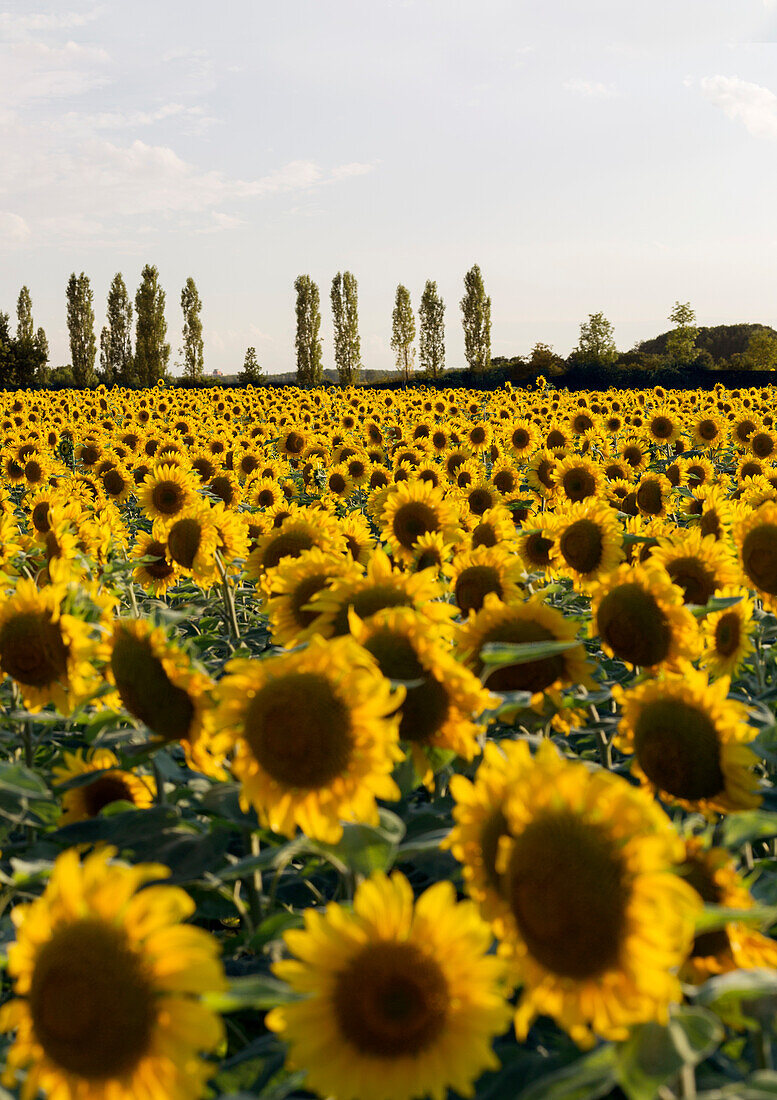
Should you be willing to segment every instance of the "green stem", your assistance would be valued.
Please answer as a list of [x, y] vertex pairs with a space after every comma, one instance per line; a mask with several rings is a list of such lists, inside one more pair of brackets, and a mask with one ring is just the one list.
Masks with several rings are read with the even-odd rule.
[[[261, 871], [257, 868], [246, 876], [242, 881], [245, 891], [248, 904], [248, 913], [252, 927], [252, 934], [261, 923], [263, 914], [261, 897], [262, 893], [262, 878]], [[258, 833], [252, 830], [245, 830], [246, 854], [256, 856], [260, 855], [260, 838]]]
[[237, 619], [235, 605], [233, 595], [228, 580], [226, 570], [219, 554], [217, 552], [216, 560], [222, 584], [222, 590], [225, 609], [234, 639], [239, 642], [240, 636], [239, 625]]

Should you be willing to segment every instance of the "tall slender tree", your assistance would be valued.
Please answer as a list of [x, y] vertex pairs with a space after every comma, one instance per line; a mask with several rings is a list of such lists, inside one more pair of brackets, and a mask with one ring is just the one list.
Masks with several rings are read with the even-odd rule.
[[254, 384], [261, 380], [263, 376], [263, 370], [258, 361], [255, 347], [247, 347], [242, 370], [238, 377], [240, 382], [244, 384]]
[[361, 366], [360, 340], [358, 332], [358, 282], [351, 272], [342, 273], [338, 272], [332, 281], [331, 300], [333, 313], [335, 361], [340, 383], [345, 385], [353, 383], [358, 377]]
[[395, 304], [392, 317], [392, 336], [391, 347], [395, 353], [397, 369], [402, 372], [406, 383], [414, 366], [415, 352], [413, 345], [416, 334], [415, 320], [411, 302], [410, 291], [402, 283], [396, 287]]
[[34, 324], [33, 320], [31, 296], [27, 286], [23, 286], [20, 291], [17, 301], [17, 340], [22, 341], [28, 341], [32, 342], [34, 338]]
[[425, 285], [420, 304], [419, 313], [420, 326], [419, 333], [419, 365], [429, 378], [438, 378], [445, 368], [445, 338], [444, 321], [445, 305], [438, 293], [436, 281], [428, 280]]
[[204, 370], [203, 328], [201, 317], [202, 303], [195, 283], [192, 277], [188, 277], [181, 293], [181, 305], [183, 313], [183, 363], [185, 376], [194, 379], [201, 378]]
[[478, 374], [486, 370], [491, 366], [491, 343], [490, 339], [491, 321], [491, 298], [486, 296], [481, 271], [476, 263], [465, 275], [465, 294], [460, 303], [462, 313], [465, 342], [465, 353], [470, 369]]
[[132, 350], [132, 330], [133, 308], [122, 274], [118, 272], [112, 280], [107, 299], [107, 324], [102, 330], [100, 342], [100, 358], [102, 381], [107, 385], [115, 384], [130, 385], [134, 380], [134, 368]]
[[321, 321], [319, 288], [309, 275], [300, 275], [294, 283], [297, 296], [296, 305], [296, 337], [295, 342], [297, 362], [297, 379], [300, 386], [320, 386], [322, 379], [322, 341], [320, 335]]
[[67, 319], [70, 341], [72, 372], [75, 385], [79, 387], [92, 387], [98, 382], [94, 368], [96, 353], [96, 342], [94, 326], [93, 293], [89, 279], [83, 271], [80, 275], [71, 274], [67, 287]]
[[136, 317], [135, 380], [139, 386], [153, 386], [166, 375], [171, 346], [166, 342], [167, 328], [165, 316], [165, 294], [159, 282], [158, 269], [153, 265], [145, 265], [141, 274], [141, 282], [136, 293], [135, 302]]

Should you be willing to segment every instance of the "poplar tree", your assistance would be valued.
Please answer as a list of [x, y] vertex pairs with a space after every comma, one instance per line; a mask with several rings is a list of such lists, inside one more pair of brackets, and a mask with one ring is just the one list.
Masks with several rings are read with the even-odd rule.
[[299, 386], [313, 386], [320, 385], [322, 380], [322, 341], [320, 335], [321, 322], [319, 289], [309, 275], [301, 275], [296, 280], [294, 286], [297, 294], [296, 307], [296, 337], [295, 341], [297, 364], [297, 378]]
[[201, 312], [202, 306], [201, 300], [193, 278], [189, 276], [182, 290], [181, 297], [181, 305], [184, 319], [183, 328], [183, 349], [184, 373], [188, 378], [197, 379], [202, 377], [204, 368], [204, 360]]
[[31, 296], [27, 286], [23, 286], [19, 294], [17, 301], [17, 341], [34, 341], [34, 325], [33, 321]]
[[135, 302], [136, 317], [135, 380], [139, 386], [153, 386], [166, 375], [171, 346], [166, 342], [167, 328], [165, 316], [165, 294], [160, 285], [157, 266], [145, 265], [141, 274], [141, 282], [136, 293]]
[[340, 383], [344, 385], [350, 384], [356, 380], [361, 367], [360, 340], [358, 332], [358, 283], [352, 273], [347, 271], [341, 275], [338, 271], [332, 282], [331, 299], [333, 314], [335, 362]]
[[420, 326], [419, 333], [419, 361], [421, 369], [431, 378], [438, 378], [445, 367], [445, 343], [444, 320], [445, 305], [438, 293], [436, 281], [428, 280], [425, 285], [420, 304], [419, 313]]
[[397, 369], [404, 374], [404, 379], [407, 384], [414, 365], [415, 351], [413, 344], [416, 334], [416, 328], [409, 290], [401, 284], [396, 289], [395, 305], [392, 317], [392, 337], [391, 346], [395, 353]]
[[102, 330], [100, 342], [100, 358], [102, 378], [106, 385], [116, 384], [129, 385], [134, 382], [134, 368], [132, 350], [132, 329], [133, 309], [122, 274], [118, 272], [112, 280], [107, 299], [107, 324]]
[[97, 348], [94, 327], [93, 292], [88, 278], [83, 272], [78, 276], [72, 272], [67, 287], [67, 319], [70, 341], [72, 372], [74, 383], [77, 387], [92, 387], [98, 383], [94, 368]]
[[476, 263], [465, 275], [465, 294], [460, 303], [463, 319], [465, 342], [465, 354], [470, 368], [473, 372], [480, 373], [488, 369], [491, 364], [491, 299], [486, 296], [480, 268]]

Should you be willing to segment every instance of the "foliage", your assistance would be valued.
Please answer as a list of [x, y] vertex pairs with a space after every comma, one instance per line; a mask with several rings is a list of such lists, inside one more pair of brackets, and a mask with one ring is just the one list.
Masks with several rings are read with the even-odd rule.
[[97, 378], [94, 368], [96, 353], [96, 343], [94, 326], [93, 293], [88, 276], [83, 272], [78, 276], [72, 272], [67, 287], [67, 319], [70, 343], [72, 371], [76, 385], [88, 387], [96, 384]]
[[122, 274], [118, 272], [112, 280], [107, 299], [107, 324], [102, 330], [100, 344], [101, 381], [107, 385], [118, 384], [128, 385], [134, 382], [134, 367], [132, 349], [132, 327], [133, 309]]
[[203, 329], [201, 317], [202, 303], [193, 278], [188, 277], [181, 294], [181, 306], [183, 314], [183, 359], [184, 375], [189, 378], [196, 379], [202, 377], [204, 367], [203, 344]]
[[612, 324], [605, 318], [603, 313], [590, 314], [587, 321], [581, 323], [578, 345], [568, 361], [570, 365], [593, 366], [600, 367], [607, 366], [615, 362], [618, 356], [614, 338], [614, 332]]
[[319, 288], [309, 275], [301, 275], [296, 280], [294, 285], [297, 296], [296, 303], [296, 332], [295, 343], [297, 363], [297, 379], [299, 385], [312, 386], [321, 384], [322, 370], [322, 340], [320, 334], [321, 321]]
[[460, 303], [465, 339], [465, 356], [470, 369], [476, 372], [486, 372], [491, 364], [491, 299], [486, 295], [480, 267], [476, 264], [464, 275], [465, 293]]
[[344, 385], [349, 385], [358, 380], [361, 367], [361, 354], [358, 327], [358, 282], [350, 271], [342, 273], [338, 272], [333, 279], [330, 295], [333, 315], [335, 363], [339, 382]]
[[133, 367], [133, 381], [140, 386], [152, 386], [166, 377], [170, 353], [170, 345], [166, 342], [167, 326], [165, 315], [165, 293], [161, 286], [156, 266], [146, 264], [142, 270], [140, 283], [135, 298], [136, 331], [135, 336], [135, 351]]
[[419, 336], [419, 362], [421, 370], [430, 378], [438, 378], [445, 369], [445, 332], [444, 321], [445, 305], [438, 292], [436, 281], [428, 280], [425, 285], [419, 308], [420, 331]]
[[243, 384], [254, 384], [262, 379], [263, 375], [263, 371], [258, 361], [255, 347], [247, 347], [242, 370], [239, 376], [240, 380]]
[[409, 289], [401, 284], [396, 289], [394, 310], [392, 316], [392, 334], [391, 347], [395, 354], [397, 370], [401, 372], [405, 383], [409, 381], [410, 375], [414, 368], [415, 350], [413, 345], [416, 335], [416, 327]]

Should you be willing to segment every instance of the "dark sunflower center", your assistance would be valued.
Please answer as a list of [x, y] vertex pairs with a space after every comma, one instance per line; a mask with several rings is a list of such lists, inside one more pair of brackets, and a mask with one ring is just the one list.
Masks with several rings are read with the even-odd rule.
[[329, 478], [329, 489], [336, 494], [340, 494], [345, 490], [347, 483], [342, 474], [338, 472], [333, 472]]
[[675, 559], [667, 564], [667, 571], [673, 583], [682, 589], [684, 593], [684, 603], [703, 606], [707, 604], [714, 593], [717, 586], [715, 577], [698, 558], [690, 556]]
[[272, 779], [286, 787], [312, 790], [324, 787], [347, 770], [353, 750], [351, 718], [348, 708], [335, 692], [327, 678], [317, 673], [302, 672], [285, 675], [269, 681], [258, 690], [248, 706], [244, 719], [245, 737], [257, 762]]
[[98, 919], [83, 919], [59, 928], [40, 950], [35, 962], [29, 997], [29, 1005], [34, 1034], [49, 1059], [65, 1072], [95, 1083], [130, 1075], [150, 1050], [157, 1014], [152, 983], [137, 955], [132, 951], [123, 932]]
[[321, 572], [307, 577], [300, 581], [291, 596], [291, 607], [294, 620], [299, 627], [305, 628], [316, 619], [319, 611], [303, 610], [317, 593], [323, 590], [331, 582], [331, 577], [326, 573]]
[[185, 568], [192, 568], [202, 541], [202, 529], [199, 521], [194, 518], [184, 518], [175, 523], [168, 534], [167, 545], [170, 555], [175, 562]]
[[195, 707], [187, 692], [173, 683], [169, 678], [160, 660], [154, 653], [147, 639], [137, 638], [127, 630], [122, 629], [117, 632], [111, 658], [111, 669], [124, 706], [132, 716], [144, 723], [153, 733], [167, 741], [188, 739], [195, 714]]
[[122, 801], [135, 802], [126, 781], [116, 774], [107, 773], [84, 785], [80, 789], [85, 811], [90, 818], [96, 816], [102, 808], [116, 801]]
[[166, 560], [165, 553], [165, 546], [160, 540], [153, 540], [146, 548], [144, 556], [153, 557], [157, 558], [158, 560], [150, 562], [143, 567], [146, 573], [154, 579], [163, 580], [167, 578], [173, 574], [174, 568], [171, 563]]
[[206, 457], [201, 457], [194, 460], [192, 467], [204, 482], [210, 480], [214, 475], [216, 471], [216, 467]]
[[301, 434], [291, 431], [287, 436], [285, 445], [286, 451], [292, 454], [300, 454], [304, 448], [305, 440]]
[[81, 461], [86, 466], [91, 466], [95, 464], [100, 457], [100, 453], [98, 449], [90, 445], [85, 445], [81, 451]]
[[385, 1059], [417, 1056], [432, 1046], [444, 1029], [448, 1014], [448, 984], [437, 961], [411, 943], [380, 941], [365, 946], [337, 977], [333, 996], [335, 1016], [341, 1033], [360, 1054]]
[[638, 488], [636, 494], [637, 505], [641, 511], [649, 515], [659, 515], [663, 507], [663, 501], [660, 483], [654, 479], [649, 479], [642, 482]]
[[716, 625], [714, 635], [716, 652], [722, 657], [726, 658], [732, 656], [736, 651], [741, 641], [741, 624], [740, 619], [736, 611], [732, 610], [722, 614]]
[[635, 446], [628, 446], [624, 448], [622, 455], [623, 459], [633, 468], [637, 468], [642, 463], [642, 452], [640, 448]]
[[479, 546], [492, 547], [497, 544], [498, 538], [495, 530], [492, 524], [488, 522], [484, 522], [477, 525], [472, 532], [472, 545], [474, 549]]
[[602, 600], [597, 613], [597, 628], [603, 640], [619, 658], [632, 664], [645, 667], [651, 667], [664, 661], [669, 653], [672, 637], [668, 620], [655, 598], [638, 583], [627, 583], [612, 589]]
[[698, 430], [700, 437], [708, 441], [715, 439], [718, 433], [718, 428], [715, 422], [709, 419], [705, 419], [699, 423]]
[[548, 435], [547, 440], [548, 449], [562, 449], [566, 447], [567, 441], [563, 433], [556, 429], [552, 429]]
[[552, 462], [547, 459], [542, 459], [539, 463], [536, 470], [537, 477], [540, 483], [547, 488], [552, 488], [554, 484], [553, 476], [552, 475], [554, 466]]
[[672, 423], [666, 416], [656, 416], [651, 423], [651, 429], [652, 433], [656, 439], [663, 440], [667, 439], [671, 436], [673, 429]]
[[222, 475], [214, 477], [209, 483], [208, 487], [212, 492], [222, 500], [224, 504], [228, 506], [233, 503], [235, 496], [234, 488], [230, 480], [227, 476]]
[[775, 451], [775, 444], [774, 440], [770, 434], [766, 432], [757, 432], [752, 437], [750, 441], [751, 448], [756, 457], [763, 459], [768, 457]]
[[594, 521], [587, 519], [582, 519], [571, 523], [562, 534], [559, 541], [559, 548], [566, 563], [577, 572], [583, 574], [589, 573], [595, 570], [601, 562], [603, 550], [603, 542], [601, 530]]
[[486, 437], [485, 429], [481, 425], [474, 427], [470, 433], [470, 440], [475, 445], [480, 445], [485, 441]]
[[492, 566], [484, 565], [474, 565], [464, 569], [456, 580], [455, 589], [455, 597], [457, 605], [465, 616], [472, 610], [478, 611], [482, 606], [486, 595], [491, 592], [502, 598], [503, 591], [499, 571]]
[[[723, 891], [715, 881], [712, 871], [700, 859], [690, 858], [683, 867], [683, 876], [706, 904], [719, 905], [723, 903]], [[707, 958], [720, 955], [729, 950], [730, 946], [726, 929], [720, 929], [712, 932], [703, 933], [694, 939], [690, 957]]]
[[600, 828], [570, 813], [558, 812], [548, 814], [532, 822], [515, 841], [506, 875], [505, 892], [520, 933], [530, 953], [541, 965], [554, 974], [580, 981], [596, 977], [618, 965], [624, 939], [629, 895], [623, 864], [613, 844]]
[[302, 531], [288, 531], [279, 533], [268, 545], [263, 556], [263, 566], [268, 569], [275, 566], [285, 557], [298, 558], [302, 552], [313, 547], [314, 541], [309, 533]]
[[689, 477], [693, 478], [700, 483], [704, 483], [707, 479], [707, 471], [704, 466], [695, 463], [688, 466], [688, 471]]
[[724, 789], [725, 782], [720, 763], [720, 746], [715, 725], [703, 710], [677, 699], [658, 699], [644, 706], [635, 727], [635, 752], [640, 766], [649, 780], [657, 787], [675, 797], [693, 801], [714, 797]]
[[594, 494], [596, 487], [595, 477], [584, 467], [576, 467], [567, 471], [562, 478], [562, 487], [567, 499], [574, 502], [582, 500]]
[[524, 428], [518, 428], [513, 431], [511, 438], [512, 444], [517, 450], [521, 450], [527, 447], [530, 441], [529, 433]]
[[741, 442], [746, 442], [755, 430], [756, 424], [750, 418], [745, 418], [737, 423], [735, 427], [735, 437]]
[[717, 539], [721, 539], [722, 531], [721, 523], [717, 513], [713, 510], [703, 513], [700, 523], [700, 530], [703, 536], [712, 535]]
[[777, 525], [764, 523], [748, 532], [743, 541], [742, 550], [743, 567], [748, 577], [756, 587], [770, 595], [777, 595]]
[[156, 510], [163, 515], [169, 516], [177, 514], [183, 506], [185, 501], [185, 494], [181, 486], [170, 480], [163, 480], [156, 484], [152, 490], [151, 499]]
[[124, 490], [126, 482], [117, 469], [111, 469], [104, 474], [102, 479], [104, 488], [109, 495], [118, 495]]
[[48, 501], [41, 501], [33, 507], [31, 514], [32, 523], [38, 533], [46, 533], [50, 530], [49, 505]]
[[[487, 683], [489, 689], [499, 692], [516, 691], [530, 691], [534, 693], [544, 691], [564, 675], [565, 665], [563, 654], [556, 654], [549, 657], [496, 669], [490, 673]], [[532, 620], [514, 620], [502, 623], [490, 629], [482, 639], [481, 646], [492, 643], [522, 644], [558, 640], [548, 628]], [[478, 668], [478, 673], [482, 672], [484, 666], [481, 661]]]
[[481, 515], [494, 505], [495, 501], [491, 492], [486, 487], [479, 487], [472, 491], [468, 497], [469, 509], [476, 515]]
[[399, 606], [412, 606], [412, 600], [408, 594], [399, 588], [387, 583], [374, 585], [356, 594], [338, 610], [334, 623], [335, 637], [349, 633], [348, 611], [351, 607], [361, 619], [367, 619], [382, 609]]
[[509, 470], [501, 470], [494, 476], [494, 483], [496, 487], [500, 492], [505, 493], [512, 492], [516, 486], [516, 479], [514, 473]]
[[444, 687], [420, 662], [410, 639], [386, 629], [378, 631], [365, 643], [365, 647], [376, 659], [383, 675], [390, 679], [406, 682], [406, 696], [402, 705], [399, 732], [400, 739], [420, 743], [428, 742], [441, 727], [447, 718], [449, 710], [449, 698]]
[[69, 650], [64, 641], [59, 627], [45, 611], [25, 611], [13, 615], [0, 627], [0, 663], [5, 672], [20, 684], [38, 689], [55, 683], [66, 683]]
[[535, 533], [526, 537], [524, 545], [524, 554], [532, 566], [539, 568], [546, 568], [550, 563], [550, 558], [549, 553], [553, 545], [553, 540], [545, 537], [538, 533]]
[[401, 546], [410, 550], [422, 535], [437, 530], [439, 526], [438, 516], [432, 508], [423, 502], [419, 501], [412, 501], [399, 507], [395, 513], [392, 526], [394, 534]]

